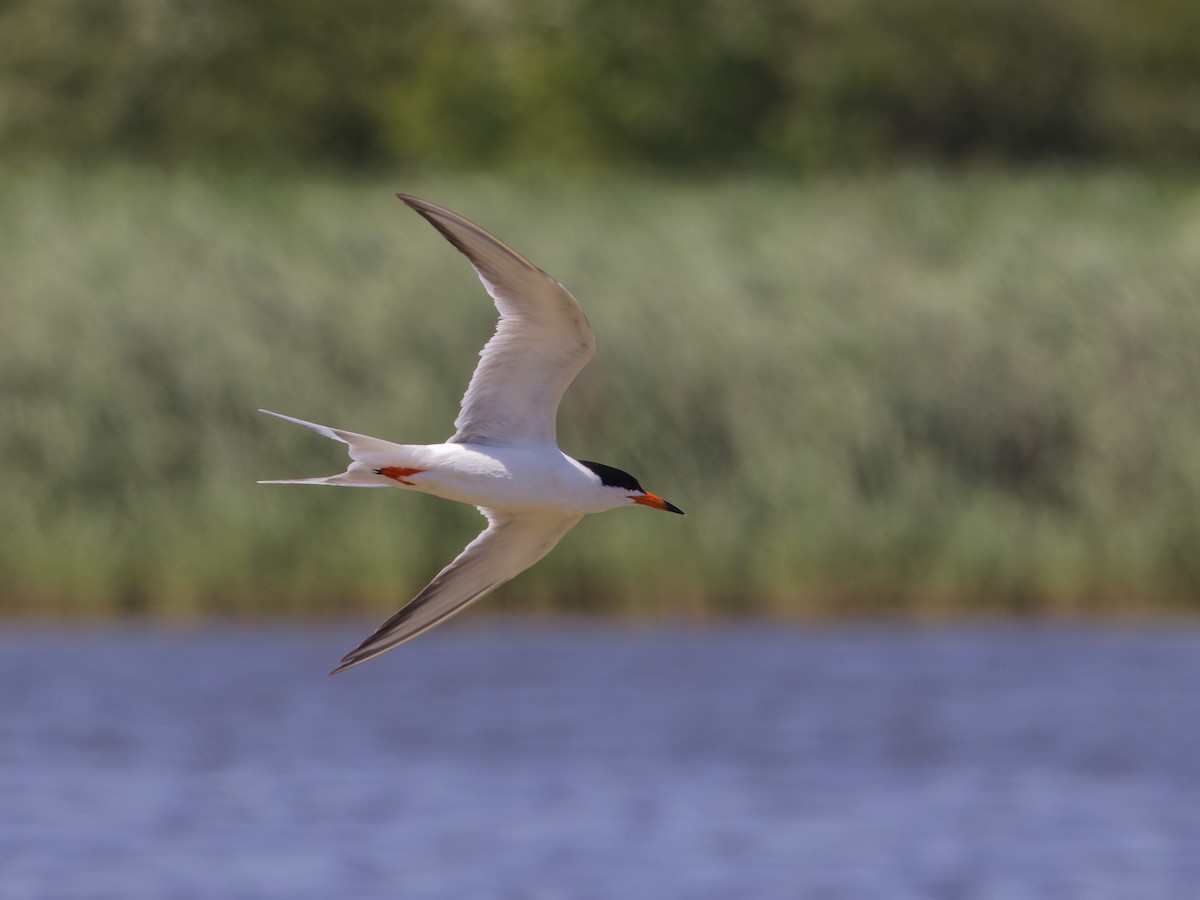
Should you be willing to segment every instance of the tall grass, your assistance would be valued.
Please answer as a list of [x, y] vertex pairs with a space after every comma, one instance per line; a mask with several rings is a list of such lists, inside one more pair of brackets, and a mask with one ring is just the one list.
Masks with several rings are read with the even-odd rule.
[[792, 615], [1141, 614], [1195, 610], [1200, 604], [1200, 182], [1114, 173], [941, 176], [924, 171], [852, 182], [736, 179], [698, 184], [615, 178], [589, 182], [424, 177], [396, 182], [161, 173], [130, 167], [86, 172], [34, 167], [0, 172], [0, 609], [20, 615], [382, 613], [406, 599], [474, 534], [482, 522], [471, 509], [400, 492], [256, 486], [255, 479], [334, 473], [345, 463], [340, 446], [253, 412], [259, 406], [391, 439], [421, 443], [446, 437], [476, 353], [495, 322], [487, 297], [457, 252], [391, 196], [399, 188], [449, 205], [493, 230], [561, 280], [581, 299], [597, 333], [600, 353], [567, 395], [559, 422], [565, 450], [622, 467], [690, 513], [683, 520], [636, 510], [589, 518], [552, 555], [505, 590], [497, 607], [675, 615], [733, 612]]

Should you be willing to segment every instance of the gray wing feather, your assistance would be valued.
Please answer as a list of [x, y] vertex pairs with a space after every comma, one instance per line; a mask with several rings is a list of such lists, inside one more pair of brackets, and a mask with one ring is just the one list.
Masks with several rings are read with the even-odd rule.
[[501, 314], [496, 332], [481, 351], [479, 363], [465, 393], [451, 442], [514, 446], [556, 445], [556, 412], [564, 391], [595, 353], [594, 334], [580, 305], [562, 285], [488, 232], [449, 210], [401, 193], [398, 197], [425, 219], [468, 258]]
[[509, 513], [480, 508], [489, 523], [482, 533], [474, 540], [415, 597], [356, 648], [345, 656], [333, 674], [363, 663], [438, 625], [532, 565], [548, 553], [583, 516], [554, 513]]

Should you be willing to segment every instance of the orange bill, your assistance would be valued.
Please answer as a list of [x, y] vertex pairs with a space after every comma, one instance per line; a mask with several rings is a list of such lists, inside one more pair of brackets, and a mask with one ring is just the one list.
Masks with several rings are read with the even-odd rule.
[[669, 502], [657, 496], [647, 492], [641, 495], [631, 495], [635, 503], [653, 508], [678, 514], [684, 515], [683, 511]]

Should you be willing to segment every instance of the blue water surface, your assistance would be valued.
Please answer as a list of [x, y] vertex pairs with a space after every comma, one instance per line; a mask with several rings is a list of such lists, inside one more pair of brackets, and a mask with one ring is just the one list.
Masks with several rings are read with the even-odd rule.
[[370, 629], [232, 626], [179, 631], [141, 627], [5, 627], [0, 633], [0, 898], [759, 898], [991, 900], [1189, 900], [1200, 897], [1200, 629], [979, 628], [942, 630], [744, 626], [622, 628], [584, 624], [506, 626], [480, 618], [440, 630], [334, 679], [324, 673]]

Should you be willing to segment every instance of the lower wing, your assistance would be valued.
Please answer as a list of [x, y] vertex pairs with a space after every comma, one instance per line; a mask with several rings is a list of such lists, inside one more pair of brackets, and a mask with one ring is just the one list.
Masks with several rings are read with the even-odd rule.
[[376, 632], [343, 658], [333, 674], [363, 663], [436, 626], [531, 566], [548, 553], [583, 516], [547, 512], [511, 513], [479, 508], [489, 523], [483, 532], [474, 540], [411, 601], [378, 628]]

